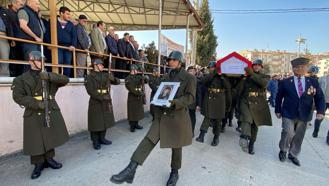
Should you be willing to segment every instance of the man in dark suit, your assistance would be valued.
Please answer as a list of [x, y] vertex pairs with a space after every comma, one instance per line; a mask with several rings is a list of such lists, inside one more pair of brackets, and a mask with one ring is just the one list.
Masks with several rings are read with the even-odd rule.
[[[118, 41], [118, 52], [120, 57], [125, 58], [132, 58], [132, 54], [129, 45], [130, 47], [129, 37], [130, 37], [129, 33], [125, 33], [123, 38]], [[123, 70], [127, 70], [131, 67], [126, 63], [129, 61], [125, 60], [121, 60], [120, 58], [116, 64], [116, 69]], [[126, 78], [127, 75], [125, 73], [119, 72], [118, 71], [117, 76], [118, 78], [122, 79]]]
[[289, 152], [288, 158], [296, 165], [300, 167], [300, 162], [297, 158], [298, 154], [300, 153], [302, 144], [310, 114], [312, 110], [313, 100], [317, 111], [316, 118], [320, 119], [324, 118], [325, 108], [325, 104], [323, 92], [320, 89], [318, 81], [312, 78], [306, 77], [304, 76], [307, 71], [307, 64], [309, 63], [309, 59], [300, 57], [291, 61], [292, 66], [293, 68], [294, 76], [288, 78], [280, 81], [279, 86], [278, 93], [276, 98], [275, 111], [277, 117], [282, 119], [282, 128], [281, 139], [279, 145], [280, 149], [279, 158], [282, 163], [286, 160], [286, 153]]

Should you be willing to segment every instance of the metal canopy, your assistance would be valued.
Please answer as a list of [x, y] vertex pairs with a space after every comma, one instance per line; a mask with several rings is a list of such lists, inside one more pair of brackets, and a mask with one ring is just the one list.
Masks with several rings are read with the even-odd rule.
[[[77, 18], [81, 14], [85, 14], [91, 22], [96, 22], [101, 20], [106, 23], [117, 27], [117, 30], [157, 30], [159, 26], [159, 0], [57, 0], [57, 9], [62, 6], [68, 7], [72, 12], [73, 18]], [[203, 24], [199, 16], [193, 7], [189, 0], [162, 0], [162, 29], [185, 29], [189, 21], [189, 29], [202, 29]], [[40, 0], [41, 5], [42, 15], [49, 15], [49, 9], [48, 0]], [[188, 15], [191, 15], [189, 20], [188, 22]]]

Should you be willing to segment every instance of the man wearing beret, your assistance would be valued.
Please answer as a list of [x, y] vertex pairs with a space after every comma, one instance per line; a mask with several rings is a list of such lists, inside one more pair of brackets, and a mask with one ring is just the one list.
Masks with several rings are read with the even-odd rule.
[[[69, 80], [66, 76], [53, 73], [41, 72], [41, 62], [43, 57], [39, 51], [33, 51], [29, 53], [29, 62], [31, 69], [23, 74], [14, 79], [12, 87], [14, 101], [21, 106], [25, 107], [24, 117], [23, 126], [24, 124], [23, 137], [23, 150], [24, 154], [30, 155], [31, 164], [36, 165], [30, 178], [34, 179], [38, 178], [44, 168], [60, 169], [63, 164], [56, 162], [53, 158], [55, 155], [55, 148], [65, 143], [69, 138], [68, 132], [59, 107], [55, 99], [55, 95], [59, 88], [66, 85], [69, 81]], [[42, 81], [46, 81], [46, 85], [49, 97], [48, 98], [48, 105], [50, 120], [50, 126], [45, 126], [45, 109], [47, 105], [44, 100], [43, 95]]]
[[281, 138], [279, 144], [280, 149], [279, 158], [281, 162], [285, 162], [287, 152], [289, 153], [288, 157], [296, 166], [300, 166], [300, 162], [297, 157], [301, 151], [301, 147], [309, 119], [309, 116], [312, 110], [313, 103], [315, 103], [316, 111], [317, 111], [316, 118], [320, 120], [324, 118], [325, 108], [325, 102], [323, 93], [320, 88], [318, 81], [316, 79], [305, 77], [307, 70], [307, 66], [310, 60], [306, 58], [300, 57], [291, 61], [293, 69], [294, 76], [285, 79], [280, 82], [278, 92], [276, 99], [275, 110], [276, 115], [280, 120], [282, 117], [282, 127]]

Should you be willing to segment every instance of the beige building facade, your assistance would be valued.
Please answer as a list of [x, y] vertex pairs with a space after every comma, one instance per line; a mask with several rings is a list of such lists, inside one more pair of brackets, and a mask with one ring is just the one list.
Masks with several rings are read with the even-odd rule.
[[[256, 50], [244, 50], [239, 52], [241, 55], [252, 61], [258, 59], [262, 59], [264, 63], [264, 65], [266, 65], [270, 72], [270, 74], [285, 74], [291, 72], [292, 70], [291, 66], [290, 61], [298, 57], [298, 53], [296, 52], [292, 52], [277, 50], [278, 51], [260, 50], [254, 49]], [[316, 65], [320, 68], [319, 76], [323, 75], [325, 71], [328, 71], [329, 59], [329, 53], [324, 53], [320, 54], [301, 54], [301, 56], [306, 57], [311, 59], [311, 63]]]

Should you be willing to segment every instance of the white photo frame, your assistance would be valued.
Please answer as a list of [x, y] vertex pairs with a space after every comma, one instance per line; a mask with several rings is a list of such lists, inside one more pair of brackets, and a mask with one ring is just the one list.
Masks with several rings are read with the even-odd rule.
[[158, 106], [163, 106], [170, 107], [170, 100], [171, 102], [174, 98], [180, 85], [180, 82], [161, 82], [161, 83], [151, 102], [151, 104]]

